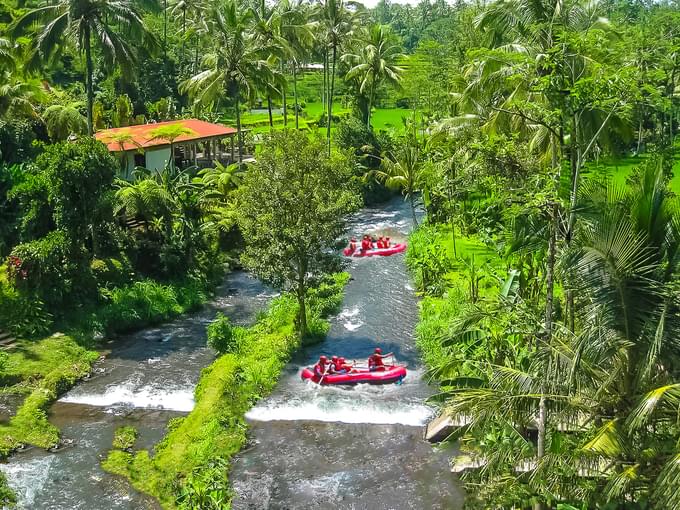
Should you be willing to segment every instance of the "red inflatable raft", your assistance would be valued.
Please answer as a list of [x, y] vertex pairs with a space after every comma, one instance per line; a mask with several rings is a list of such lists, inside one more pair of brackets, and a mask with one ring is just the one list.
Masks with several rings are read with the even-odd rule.
[[407, 246], [406, 243], [399, 243], [388, 248], [370, 249], [372, 250], [363, 251], [360, 249], [355, 250], [353, 254], [350, 248], [348, 247], [343, 250], [343, 254], [346, 256], [358, 257], [383, 256], [387, 256], [391, 255], [405, 251]]
[[[382, 370], [370, 371], [365, 368], [355, 368], [351, 373], [341, 374], [329, 374], [325, 376], [321, 382], [322, 385], [350, 385], [363, 383], [374, 384], [389, 384], [397, 382], [406, 377], [407, 373], [406, 368], [402, 366], [387, 366]], [[314, 375], [313, 368], [307, 367], [302, 370], [301, 377], [304, 380], [310, 380], [318, 384], [320, 379]]]

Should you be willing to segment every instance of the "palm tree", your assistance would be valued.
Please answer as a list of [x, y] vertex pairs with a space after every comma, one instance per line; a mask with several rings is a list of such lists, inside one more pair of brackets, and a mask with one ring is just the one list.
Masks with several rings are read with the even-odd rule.
[[343, 60], [351, 66], [346, 75], [347, 80], [357, 80], [359, 85], [359, 92], [367, 97], [367, 109], [365, 119], [366, 124], [370, 129], [371, 112], [376, 91], [382, 84], [387, 83], [396, 88], [400, 88], [402, 69], [396, 65], [397, 60], [403, 56], [400, 51], [400, 47], [396, 44], [390, 34], [389, 29], [380, 25], [373, 25], [369, 30], [366, 38], [359, 38], [358, 44], [360, 48], [358, 53], [354, 54], [350, 53], [343, 56]]
[[[286, 40], [281, 35], [281, 25], [282, 19], [278, 9], [267, 9], [264, 1], [261, 1], [259, 9], [253, 9], [253, 23], [252, 32], [258, 43], [263, 49], [262, 57], [268, 61], [273, 68], [277, 62], [282, 63], [291, 51]], [[280, 82], [275, 84], [266, 76], [261, 76], [264, 80], [259, 84], [259, 88], [265, 92], [269, 117], [270, 128], [273, 128], [272, 101], [272, 95], [281, 95], [283, 99], [284, 126], [287, 121], [284, 91], [286, 87], [285, 79], [277, 80]], [[280, 91], [274, 85], [279, 85]], [[283, 78], [282, 72], [279, 77]]]
[[[73, 44], [85, 55], [86, 66], [85, 81], [87, 96], [87, 119], [88, 133], [93, 135], [93, 108], [94, 96], [93, 83], [94, 65], [92, 53], [93, 45], [98, 43], [106, 67], [112, 67], [114, 62], [125, 68], [130, 68], [134, 61], [134, 47], [135, 41], [143, 40], [146, 46], [153, 48], [154, 42], [144, 25], [137, 3], [130, 0], [56, 0], [28, 12], [17, 21], [13, 31], [15, 35], [23, 34], [36, 25], [41, 26], [33, 40], [34, 45], [31, 60], [32, 66], [41, 61], [51, 61], [62, 49], [64, 45]], [[117, 31], [111, 26], [110, 21], [116, 21]]]
[[283, 0], [278, 5], [281, 18], [281, 35], [286, 42], [288, 46], [289, 51], [287, 56], [290, 61], [293, 77], [293, 87], [295, 111], [295, 128], [299, 130], [299, 109], [298, 86], [298, 78], [297, 74], [301, 59], [307, 55], [314, 40], [313, 32], [316, 27], [316, 22], [310, 21], [310, 12], [307, 4], [303, 3], [303, 0]]
[[415, 201], [417, 192], [421, 190], [425, 165], [421, 150], [414, 135], [409, 135], [402, 146], [394, 153], [389, 154], [382, 159], [382, 165], [380, 169], [370, 171], [365, 177], [374, 178], [381, 182], [388, 188], [401, 191], [410, 204], [414, 228], [418, 226]]
[[177, 0], [169, 8], [173, 17], [181, 22], [182, 29], [181, 36], [181, 49], [179, 66], [180, 74], [182, 73], [185, 65], [185, 54], [187, 35], [187, 16], [190, 17], [199, 13], [206, 8], [202, 0]]
[[206, 22], [215, 45], [212, 53], [205, 55], [202, 62], [207, 69], [190, 78], [181, 84], [180, 90], [189, 94], [199, 107], [215, 107], [220, 99], [227, 97], [233, 100], [235, 107], [239, 149], [239, 162], [242, 162], [243, 142], [240, 108], [242, 95], [251, 99], [255, 92], [254, 81], [268, 81], [272, 83], [277, 79], [268, 62], [260, 57], [266, 50], [249, 31], [253, 17], [252, 11], [242, 9], [232, 0], [215, 6], [209, 11]]
[[[331, 67], [329, 88], [327, 98], [327, 132], [328, 150], [330, 154], [330, 141], [333, 106], [333, 98], [335, 83], [337, 56], [338, 49], [354, 28], [355, 22], [355, 14], [347, 9], [345, 0], [324, 0], [319, 7], [317, 14], [317, 19], [324, 34], [327, 52], [330, 51], [330, 61]], [[354, 5], [351, 1], [349, 4]]]
[[49, 106], [43, 114], [50, 138], [54, 141], [61, 141], [65, 140], [72, 134], [82, 134], [87, 133], [88, 126], [86, 120], [81, 113], [82, 103], [76, 102], [64, 105], [58, 104]]

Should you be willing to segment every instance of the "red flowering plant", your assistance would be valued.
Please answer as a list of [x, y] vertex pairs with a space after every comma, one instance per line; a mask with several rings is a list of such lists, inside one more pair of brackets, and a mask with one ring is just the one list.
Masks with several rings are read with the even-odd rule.
[[19, 257], [12, 255], [10, 255], [7, 260], [7, 269], [8, 279], [16, 284], [21, 280], [26, 280], [28, 276], [28, 271], [23, 265], [23, 260]]

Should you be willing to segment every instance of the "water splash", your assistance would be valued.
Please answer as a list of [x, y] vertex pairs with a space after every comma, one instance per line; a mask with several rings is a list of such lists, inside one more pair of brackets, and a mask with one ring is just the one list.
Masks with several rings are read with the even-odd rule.
[[310, 400], [297, 399], [293, 400], [272, 402], [253, 408], [246, 414], [246, 418], [253, 421], [310, 421], [333, 422], [352, 424], [398, 424], [410, 426], [423, 426], [433, 415], [432, 409], [422, 404], [384, 401], [372, 401], [362, 396], [355, 398], [333, 398], [329, 395]]
[[34, 508], [36, 496], [42, 491], [49, 479], [51, 466], [55, 460], [55, 456], [47, 456], [33, 459], [22, 462], [14, 462], [10, 464], [4, 464], [0, 468], [7, 477], [9, 485], [17, 494], [19, 508], [27, 509]]
[[146, 409], [159, 409], [183, 412], [190, 412], [194, 406], [194, 386], [180, 386], [173, 388], [161, 388], [148, 385], [137, 388], [133, 382], [109, 387], [103, 393], [77, 394], [70, 393], [60, 399], [60, 402], [102, 407], [125, 406]]

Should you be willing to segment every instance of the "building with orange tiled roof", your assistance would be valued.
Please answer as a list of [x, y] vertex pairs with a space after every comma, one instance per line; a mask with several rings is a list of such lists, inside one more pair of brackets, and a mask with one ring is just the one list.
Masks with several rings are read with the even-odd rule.
[[[237, 156], [234, 140], [236, 129], [222, 125], [195, 119], [181, 119], [177, 120], [102, 130], [95, 134], [96, 139], [106, 144], [109, 150], [120, 155], [124, 164], [123, 177], [129, 177], [136, 166], [142, 166], [151, 170], [164, 170], [173, 156], [175, 160], [175, 164], [180, 167], [191, 165], [202, 167], [211, 166], [214, 160], [227, 164], [236, 160]], [[175, 125], [181, 134], [171, 140], [166, 137], [159, 136], [159, 132], [170, 131]], [[175, 155], [170, 155], [172, 149]]]

